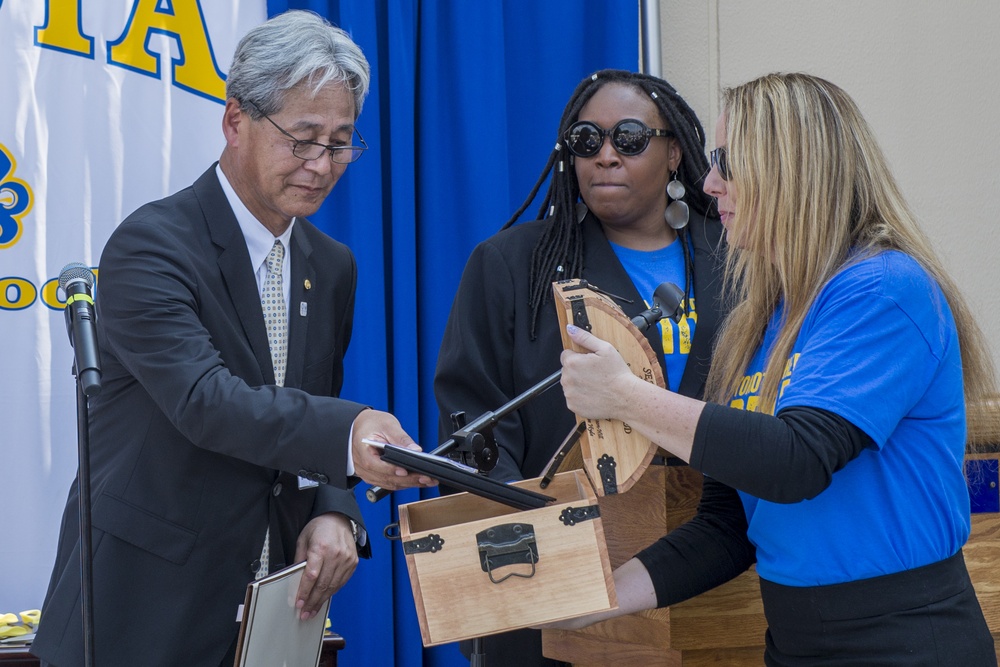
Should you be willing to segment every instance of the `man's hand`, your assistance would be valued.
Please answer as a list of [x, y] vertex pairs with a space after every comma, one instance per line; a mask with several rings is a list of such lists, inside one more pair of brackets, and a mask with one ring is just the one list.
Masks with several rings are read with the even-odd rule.
[[297, 540], [294, 562], [307, 561], [296, 595], [296, 607], [300, 610], [300, 620], [306, 620], [315, 616], [325, 601], [344, 585], [353, 573], [358, 563], [358, 555], [350, 520], [345, 515], [330, 512], [312, 519], [304, 528]]
[[379, 450], [362, 442], [363, 438], [388, 443], [419, 451], [421, 449], [403, 429], [396, 418], [389, 413], [373, 410], [364, 410], [354, 420], [352, 450], [355, 474], [371, 485], [383, 487], [388, 490], [395, 490], [417, 486], [434, 486], [438, 482], [426, 476], [408, 472], [404, 469], [382, 461]]

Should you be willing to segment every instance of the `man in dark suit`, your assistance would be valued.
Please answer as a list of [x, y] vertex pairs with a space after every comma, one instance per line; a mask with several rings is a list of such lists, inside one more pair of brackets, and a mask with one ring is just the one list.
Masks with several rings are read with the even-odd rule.
[[[187, 189], [135, 211], [113, 234], [102, 253], [97, 304], [104, 389], [90, 402], [95, 652], [97, 665], [232, 665], [238, 629], [237, 610], [250, 580], [294, 562], [308, 561], [296, 599], [302, 617], [312, 617], [353, 572], [366, 534], [348, 481], [355, 476], [390, 489], [433, 483], [382, 462], [362, 437], [412, 444], [395, 417], [337, 397], [344, 377], [342, 361], [352, 330], [356, 267], [351, 251], [307, 222], [364, 145], [354, 126], [369, 85], [368, 62], [347, 34], [310, 12], [288, 12], [253, 29], [239, 44], [228, 78], [223, 127], [226, 143], [220, 160]], [[32, 653], [60, 667], [84, 664], [77, 482], [73, 483], [63, 520], [56, 561]]]

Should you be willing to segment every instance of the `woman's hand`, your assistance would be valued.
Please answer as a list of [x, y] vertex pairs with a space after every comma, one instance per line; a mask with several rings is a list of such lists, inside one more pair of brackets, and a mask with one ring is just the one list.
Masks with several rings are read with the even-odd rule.
[[536, 629], [574, 630], [586, 627], [600, 621], [636, 612], [655, 608], [657, 603], [655, 591], [652, 581], [646, 569], [638, 559], [632, 558], [614, 571], [614, 583], [619, 606], [615, 609], [595, 613], [579, 617], [537, 626]]
[[611, 418], [624, 420], [638, 383], [644, 382], [633, 374], [617, 350], [609, 343], [574, 325], [567, 325], [567, 331], [572, 341], [589, 352], [583, 353], [565, 349], [561, 354], [562, 371], [561, 382], [569, 409], [580, 417], [595, 419]]
[[573, 325], [567, 325], [567, 331], [572, 341], [589, 352], [583, 353], [565, 350], [561, 354], [562, 369], [561, 381], [568, 408], [580, 418], [595, 419], [615, 419], [625, 422], [670, 454], [690, 463], [695, 431], [705, 404], [701, 401], [677, 394], [646, 381], [633, 374], [621, 356], [611, 344]]

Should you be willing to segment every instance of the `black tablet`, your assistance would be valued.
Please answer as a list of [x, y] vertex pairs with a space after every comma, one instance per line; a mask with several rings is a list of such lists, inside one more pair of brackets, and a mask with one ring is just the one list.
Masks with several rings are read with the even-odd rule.
[[535, 509], [543, 507], [556, 498], [500, 482], [478, 473], [476, 469], [448, 458], [420, 451], [412, 450], [386, 443], [382, 448], [381, 458], [385, 461], [401, 467], [412, 472], [424, 474], [459, 490], [464, 491], [522, 510]]

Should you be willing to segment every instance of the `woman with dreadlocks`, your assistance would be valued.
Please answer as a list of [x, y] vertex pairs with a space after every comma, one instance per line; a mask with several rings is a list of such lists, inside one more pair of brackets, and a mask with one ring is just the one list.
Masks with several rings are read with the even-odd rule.
[[[530, 195], [499, 233], [477, 245], [468, 261], [451, 312], [440, 351], [434, 385], [441, 418], [442, 441], [455, 430], [448, 415], [461, 410], [472, 418], [501, 406], [558, 370], [562, 342], [550, 288], [553, 281], [578, 277], [614, 296], [630, 319], [644, 310], [656, 287], [667, 280], [684, 289], [683, 316], [678, 323], [665, 319], [645, 333], [658, 357], [670, 389], [688, 396], [701, 396], [718, 321], [722, 227], [700, 182], [708, 170], [704, 130], [694, 112], [670, 84], [654, 76], [604, 69], [580, 82], [566, 106], [559, 125], [557, 144]], [[494, 431], [500, 457], [490, 476], [502, 481], [537, 477], [576, 421], [556, 386], [500, 420]], [[485, 653], [490, 664], [529, 666], [558, 663], [542, 660], [539, 631], [523, 631], [485, 639]], [[551, 181], [536, 221], [516, 224], [551, 172]]]
[[826, 80], [803, 74], [772, 74], [726, 91], [704, 189], [717, 199], [730, 248], [726, 277], [735, 301], [719, 337], [719, 350], [707, 381], [708, 403], [636, 381], [612, 346], [573, 326], [569, 336], [590, 353], [564, 352], [562, 381], [568, 406], [583, 417], [621, 419], [705, 475], [704, 495], [737, 494], [745, 517], [742, 533], [689, 523], [616, 570], [619, 613], [669, 605], [704, 590], [706, 570], [743, 570], [755, 555], [767, 628], [764, 660], [768, 666], [893, 665], [996, 666], [993, 642], [961, 553], [970, 532], [970, 502], [962, 465], [967, 443], [965, 404], [987, 400], [996, 390], [993, 366], [970, 310], [912, 215], [868, 125], [850, 96]]

